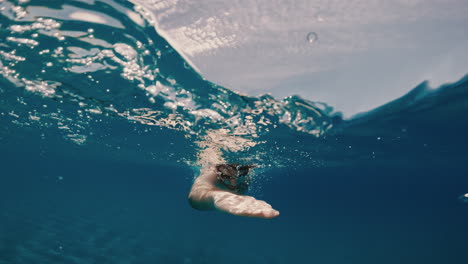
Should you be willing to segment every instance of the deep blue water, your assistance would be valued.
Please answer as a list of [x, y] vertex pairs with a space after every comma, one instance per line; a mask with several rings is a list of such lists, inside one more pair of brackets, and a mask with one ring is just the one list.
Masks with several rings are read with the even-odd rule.
[[[256, 263], [458, 263], [467, 258], [466, 241], [468, 212], [465, 203], [459, 201], [457, 195], [466, 191], [468, 182], [464, 165], [415, 167], [395, 166], [372, 166], [325, 168], [273, 169], [266, 171], [271, 180], [265, 183], [259, 197], [272, 203], [281, 213], [280, 217], [270, 221], [235, 217], [213, 212], [199, 212], [190, 208], [186, 200], [193, 172], [186, 167], [178, 167], [96, 159], [74, 155], [64, 158], [58, 153], [40, 154], [40, 146], [32, 145], [28, 151], [2, 151], [1, 220], [0, 255], [3, 263]], [[61, 151], [71, 151], [66, 147]]]
[[[128, 12], [143, 16], [145, 12], [125, 1], [32, 1], [28, 2], [0, 1], [0, 92], [0, 264], [42, 263], [366, 263], [464, 263], [468, 261], [468, 192], [468, 118], [468, 77], [435, 89], [424, 82], [406, 95], [374, 110], [345, 121], [331, 106], [293, 96], [280, 100], [267, 95], [259, 97], [243, 96], [205, 80], [189, 66], [154, 29], [147, 20], [143, 26], [130, 19]], [[277, 219], [267, 220], [235, 217], [215, 212], [194, 211], [187, 202], [187, 194], [207, 150], [220, 153], [227, 162], [258, 163], [250, 194], [267, 201], [282, 213]], [[89, 10], [118, 22], [106, 24], [81, 21], [66, 15]]]

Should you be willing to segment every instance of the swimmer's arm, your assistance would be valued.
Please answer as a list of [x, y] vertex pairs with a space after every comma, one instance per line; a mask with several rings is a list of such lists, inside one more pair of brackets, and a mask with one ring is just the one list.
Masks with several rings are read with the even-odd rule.
[[188, 199], [189, 202], [192, 207], [198, 210], [211, 210], [215, 209], [214, 207], [214, 203], [213, 194], [212, 196], [213, 189], [212, 185], [202, 181], [199, 181], [199, 178], [197, 178], [194, 183], [189, 194]]
[[216, 172], [213, 168], [209, 168], [202, 171], [200, 176], [195, 181], [189, 194], [188, 200], [192, 207], [199, 210], [214, 210], [214, 209], [235, 215], [251, 217], [268, 218], [273, 218], [278, 216], [279, 212], [271, 207], [268, 203], [258, 200], [251, 196], [239, 195], [228, 190], [223, 190], [216, 187]]
[[213, 192], [216, 188], [216, 172], [214, 167], [203, 168], [200, 174], [196, 179], [190, 191], [188, 198], [190, 205], [194, 208], [200, 210], [211, 210], [215, 209], [214, 206]]
[[251, 196], [239, 195], [231, 192], [225, 191], [214, 191], [213, 194], [214, 206], [217, 210], [232, 214], [234, 215], [250, 217], [266, 218], [269, 219], [279, 216], [279, 211], [272, 208], [272, 206], [264, 201], [258, 200]]

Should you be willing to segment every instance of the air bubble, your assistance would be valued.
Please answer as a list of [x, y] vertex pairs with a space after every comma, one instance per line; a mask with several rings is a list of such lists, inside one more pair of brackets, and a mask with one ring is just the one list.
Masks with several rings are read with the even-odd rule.
[[313, 32], [310, 32], [308, 33], [306, 38], [308, 42], [312, 44], [316, 42], [318, 40], [318, 36], [317, 33]]
[[468, 193], [461, 195], [459, 198], [460, 201], [464, 203], [468, 203]]

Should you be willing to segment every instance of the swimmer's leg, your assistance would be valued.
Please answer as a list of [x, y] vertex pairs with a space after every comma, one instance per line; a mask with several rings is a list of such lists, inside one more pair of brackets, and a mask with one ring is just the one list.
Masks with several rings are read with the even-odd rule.
[[278, 216], [279, 212], [271, 207], [272, 206], [263, 201], [255, 199], [254, 197], [237, 194], [230, 190], [217, 186], [217, 174], [216, 170], [213, 166], [202, 170], [200, 175], [195, 181], [189, 195], [189, 202], [193, 208], [200, 210], [212, 210], [214, 209], [235, 215], [251, 217], [268, 218], [273, 218]]

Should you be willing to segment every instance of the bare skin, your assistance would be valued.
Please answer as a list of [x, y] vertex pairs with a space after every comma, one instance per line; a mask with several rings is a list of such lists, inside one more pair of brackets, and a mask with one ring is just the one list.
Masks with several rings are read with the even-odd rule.
[[253, 217], [270, 219], [278, 216], [279, 212], [270, 205], [264, 201], [258, 200], [251, 196], [241, 195], [230, 190], [219, 184], [217, 178], [217, 171], [215, 166], [209, 166], [202, 169], [199, 177], [195, 180], [188, 197], [189, 202], [193, 208], [200, 210], [216, 210], [239, 216]]

